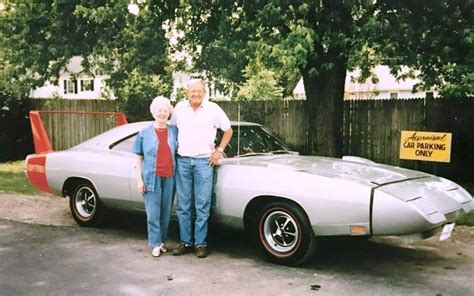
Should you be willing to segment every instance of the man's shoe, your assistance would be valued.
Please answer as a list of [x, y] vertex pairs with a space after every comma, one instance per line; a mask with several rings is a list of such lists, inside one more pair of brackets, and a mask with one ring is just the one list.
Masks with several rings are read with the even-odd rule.
[[190, 252], [191, 250], [191, 245], [187, 245], [184, 243], [178, 243], [178, 244], [175, 249], [174, 249], [172, 253], [174, 256], [178, 256], [183, 255]]
[[161, 243], [160, 248], [161, 252], [166, 253], [168, 249], [166, 243]]
[[200, 258], [204, 258], [208, 256], [208, 252], [206, 246], [196, 246], [195, 251], [197, 257]]
[[155, 247], [154, 247], [151, 254], [152, 254], [153, 257], [159, 257], [161, 254], [161, 250], [159, 246]]

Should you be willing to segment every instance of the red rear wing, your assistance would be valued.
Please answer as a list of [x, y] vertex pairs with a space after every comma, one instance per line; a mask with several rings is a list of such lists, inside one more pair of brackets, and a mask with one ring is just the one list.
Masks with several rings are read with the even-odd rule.
[[123, 125], [128, 123], [125, 114], [120, 112], [100, 112], [78, 111], [64, 111], [42, 110], [34, 110], [29, 113], [35, 149], [35, 154], [48, 153], [53, 151], [51, 142], [45, 129], [40, 115], [41, 113], [58, 114], [81, 114], [100, 115], [115, 116], [115, 122], [117, 126]]

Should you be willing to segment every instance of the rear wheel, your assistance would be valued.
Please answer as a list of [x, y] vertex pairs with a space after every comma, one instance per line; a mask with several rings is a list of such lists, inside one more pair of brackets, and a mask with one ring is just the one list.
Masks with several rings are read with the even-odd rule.
[[70, 208], [72, 215], [74, 219], [79, 225], [84, 226], [95, 226], [99, 225], [102, 221], [102, 216], [103, 208], [96, 191], [94, 187], [89, 183], [81, 183], [75, 188], [74, 192], [70, 198]]
[[254, 227], [257, 241], [259, 246], [266, 256], [273, 262], [286, 265], [298, 265], [303, 263], [309, 259], [313, 255], [316, 248], [316, 241], [309, 221], [304, 211], [297, 205], [291, 203], [281, 202], [274, 202], [265, 206], [260, 213]]

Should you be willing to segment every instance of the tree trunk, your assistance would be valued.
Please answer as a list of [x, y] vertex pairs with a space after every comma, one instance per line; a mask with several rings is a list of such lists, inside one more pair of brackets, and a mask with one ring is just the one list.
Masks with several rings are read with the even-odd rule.
[[308, 126], [308, 134], [307, 153], [313, 155], [319, 155], [335, 157], [341, 157], [343, 150], [343, 140], [342, 136], [343, 120], [343, 101], [346, 70], [347, 66], [345, 61], [339, 61], [331, 70], [324, 72], [316, 77], [312, 77], [305, 71], [302, 73], [308, 106], [307, 110]]
[[[314, 55], [310, 57], [304, 68], [300, 69], [303, 79], [308, 107], [307, 111], [308, 125], [308, 154], [336, 157], [341, 157], [343, 152], [343, 99], [349, 47], [340, 42], [340, 36], [352, 36], [353, 26], [350, 5], [346, 5], [343, 0], [326, 0], [322, 2], [323, 12], [332, 17], [318, 17], [314, 14], [310, 14], [309, 22], [326, 28], [318, 32], [333, 41], [326, 44], [326, 49], [319, 40], [324, 38], [315, 39], [314, 48]], [[335, 19], [341, 20], [337, 23]]]

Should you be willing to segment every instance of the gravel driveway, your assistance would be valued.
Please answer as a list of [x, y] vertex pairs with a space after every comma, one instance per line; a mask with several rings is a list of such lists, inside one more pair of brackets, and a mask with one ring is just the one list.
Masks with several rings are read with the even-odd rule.
[[[317, 256], [306, 266], [297, 268], [273, 265], [265, 261], [248, 241], [242, 241], [236, 232], [219, 231], [212, 233], [210, 241], [211, 256], [203, 260], [197, 260], [192, 254], [178, 258], [167, 254], [158, 260], [152, 259], [146, 246], [146, 225], [141, 218], [135, 226], [129, 224], [130, 219], [122, 219], [128, 223], [100, 229], [77, 227], [69, 212], [68, 200], [51, 195], [33, 196], [0, 193], [0, 295], [34, 294], [72, 294], [140, 295], [175, 294], [198, 295], [274, 295], [278, 294], [293, 295], [342, 295], [362, 294], [379, 295], [395, 294], [428, 295], [473, 295], [472, 275], [474, 271], [474, 227], [457, 226], [452, 238], [441, 243], [435, 237], [412, 244], [404, 244], [394, 237], [375, 238], [368, 241], [352, 240], [329, 242], [323, 242]], [[177, 239], [177, 225], [175, 224], [170, 234], [173, 244]]]
[[22, 195], [14, 193], [0, 193], [0, 218], [3, 219], [35, 224], [59, 226], [72, 226], [77, 225], [71, 216], [69, 209], [68, 199], [52, 195], [40, 195], [36, 196], [26, 195]]

